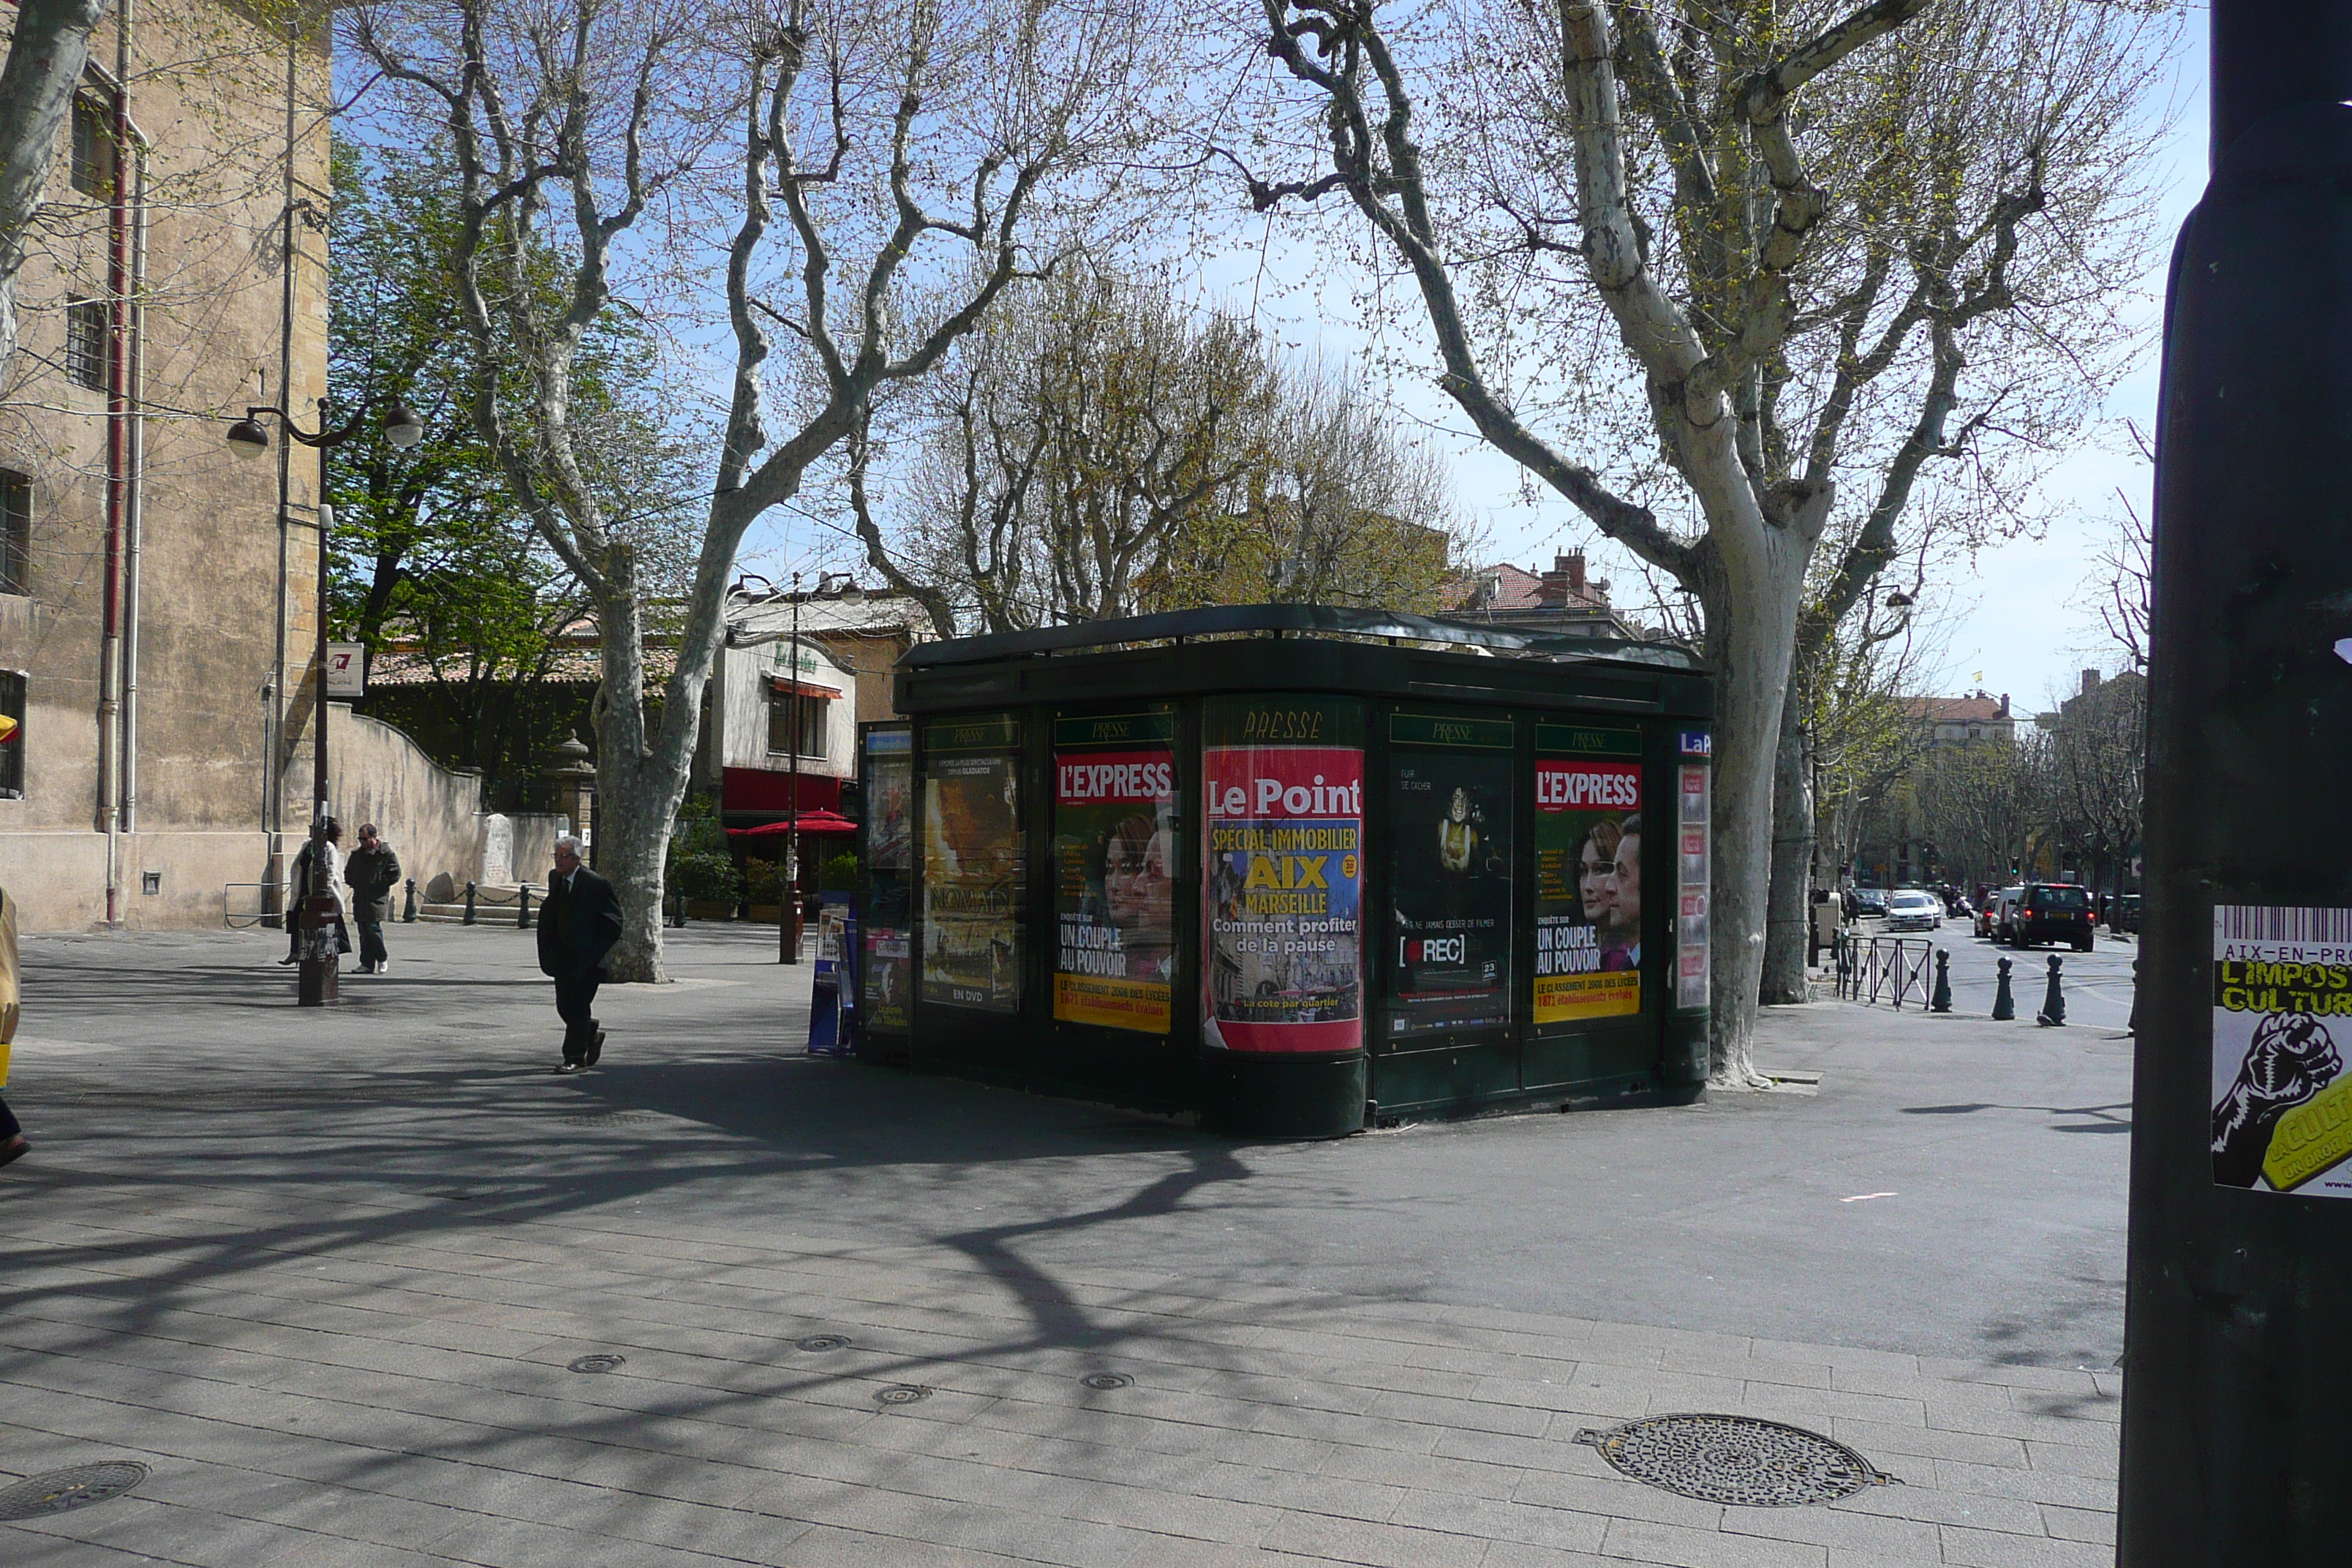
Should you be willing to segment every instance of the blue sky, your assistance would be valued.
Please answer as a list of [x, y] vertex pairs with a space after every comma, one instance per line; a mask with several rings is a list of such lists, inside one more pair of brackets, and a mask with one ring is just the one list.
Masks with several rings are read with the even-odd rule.
[[[2044, 710], [2061, 687], [2071, 690], [2084, 667], [2113, 672], [2122, 656], [2106, 641], [2090, 601], [2110, 521], [2120, 515], [2119, 489], [2147, 516], [2150, 474], [2122, 432], [2123, 420], [2152, 432], [2158, 376], [2154, 329], [2161, 315], [2165, 252], [2205, 179], [2205, 29], [2193, 16], [2174, 65], [2171, 105], [2177, 122], [2158, 151], [2163, 237], [2135, 301], [2150, 345], [2138, 365], [2113, 390], [2103, 411], [2105, 431], [2062, 460], [2042, 482], [2052, 513], [2078, 521], [2053, 524], [2043, 538], [2007, 542], [1983, 551], [1969, 566], [1930, 584], [1930, 609], [1942, 624], [1939, 689], [2008, 692], [2022, 712]], [[1618, 579], [1620, 604], [1640, 600], [1639, 585], [1624, 562], [1566, 504], [1551, 499], [1526, 502], [1517, 467], [1469, 435], [1461, 414], [1425, 384], [1389, 389], [1400, 414], [1448, 454], [1460, 505], [1485, 523], [1493, 540], [1486, 558], [1543, 565], [1556, 551], [1587, 548], [1596, 575]], [[1232, 247], [1202, 261], [1197, 288], [1202, 301], [1256, 315], [1263, 327], [1300, 354], [1360, 355], [1371, 341], [1349, 307], [1349, 281], [1305, 245], [1254, 225], [1235, 231]], [[745, 543], [744, 564], [780, 580], [788, 570], [856, 565], [840, 535], [789, 510], [771, 515]], [[1419, 324], [1409, 318], [1385, 331], [1409, 333]], [[814, 510], [829, 510], [814, 493], [806, 498]]]

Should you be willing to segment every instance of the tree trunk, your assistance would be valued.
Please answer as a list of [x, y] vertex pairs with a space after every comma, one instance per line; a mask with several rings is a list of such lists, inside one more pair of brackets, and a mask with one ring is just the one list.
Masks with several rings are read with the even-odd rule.
[[1807, 973], [1811, 875], [1816, 834], [1808, 750], [1801, 712], [1792, 694], [1784, 698], [1776, 754], [1772, 814], [1774, 826], [1760, 1001], [1765, 1006], [1801, 1004], [1811, 1000]]
[[623, 914], [623, 931], [609, 963], [609, 977], [615, 982], [664, 983], [662, 913], [667, 851], [683, 790], [669, 788], [646, 759], [622, 764], [635, 776], [623, 784], [600, 758], [595, 868], [613, 883]]
[[[1717, 674], [1711, 919], [1710, 1084], [1717, 1088], [1753, 1089], [1765, 1081], [1752, 1065], [1751, 1047], [1762, 978], [1773, 823], [1774, 774], [1811, 537], [1795, 528], [1770, 525], [1740, 541], [1740, 561], [1714, 556], [1696, 563], [1707, 625], [1710, 662]], [[1726, 529], [1716, 537], [1727, 538], [1745, 531]]]
[[[16, 281], [56, 154], [59, 132], [84, 70], [89, 36], [105, 8], [98, 0], [24, 0], [17, 11], [9, 56], [0, 72], [0, 382], [5, 381], [17, 339]], [[117, 159], [127, 165], [127, 151]]]

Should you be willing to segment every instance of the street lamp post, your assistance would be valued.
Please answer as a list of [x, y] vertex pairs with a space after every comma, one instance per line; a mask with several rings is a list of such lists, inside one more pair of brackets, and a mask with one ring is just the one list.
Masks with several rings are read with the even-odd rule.
[[[345, 425], [331, 428], [327, 422], [328, 400], [319, 399], [320, 428], [314, 432], [302, 431], [285, 408], [250, 405], [226, 433], [232, 450], [247, 459], [259, 458], [270, 442], [261, 416], [275, 416], [291, 440], [319, 451], [318, 556], [315, 658], [313, 824], [311, 829], [309, 882], [305, 896], [306, 939], [300, 950], [297, 1003], [304, 1006], [328, 1005], [338, 1000], [339, 957], [331, 933], [339, 906], [329, 872], [324, 827], [329, 815], [326, 692], [330, 574], [329, 542], [333, 510], [326, 500], [328, 453], [359, 433], [364, 417], [379, 400], [370, 397]], [[424, 435], [424, 421], [402, 398], [385, 399], [382, 426], [387, 439], [397, 448], [413, 448]]]
[[798, 884], [800, 874], [798, 825], [800, 796], [800, 759], [803, 717], [800, 658], [801, 572], [792, 573], [792, 626], [789, 646], [790, 802], [787, 832], [785, 893], [780, 933], [780, 963], [796, 964], [800, 962], [803, 930], [802, 900]]

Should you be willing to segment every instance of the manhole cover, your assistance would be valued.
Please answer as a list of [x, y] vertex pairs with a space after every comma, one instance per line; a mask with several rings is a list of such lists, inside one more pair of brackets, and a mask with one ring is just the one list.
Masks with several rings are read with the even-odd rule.
[[78, 1466], [34, 1476], [0, 1491], [0, 1521], [23, 1521], [71, 1510], [105, 1501], [129, 1491], [149, 1476], [148, 1466], [131, 1461], [111, 1461]]
[[1895, 1482], [1853, 1450], [1827, 1437], [1790, 1426], [1752, 1417], [1706, 1414], [1682, 1414], [1650, 1417], [1603, 1430], [1580, 1430], [1575, 1441], [1593, 1446], [1615, 1469], [1633, 1479], [1697, 1500], [1747, 1506], [1790, 1506], [1837, 1501], [1872, 1486]]
[[877, 1403], [887, 1406], [894, 1406], [910, 1405], [929, 1398], [932, 1391], [926, 1386], [908, 1384], [892, 1384], [877, 1390], [874, 1396]]
[[795, 1342], [796, 1348], [803, 1352], [821, 1352], [835, 1351], [846, 1348], [850, 1342], [847, 1337], [839, 1334], [824, 1333], [801, 1338]]
[[567, 1363], [567, 1370], [578, 1373], [601, 1373], [613, 1372], [625, 1364], [625, 1358], [618, 1354], [598, 1353], [580, 1357]]
[[1131, 1377], [1121, 1373], [1103, 1372], [1087, 1374], [1079, 1380], [1087, 1388], [1101, 1391], [1118, 1390], [1131, 1386], [1133, 1381]]

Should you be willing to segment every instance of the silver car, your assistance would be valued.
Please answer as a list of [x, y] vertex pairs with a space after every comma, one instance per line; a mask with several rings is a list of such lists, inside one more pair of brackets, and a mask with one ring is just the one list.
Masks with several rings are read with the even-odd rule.
[[1940, 930], [1944, 916], [1941, 901], [1934, 895], [1924, 890], [1903, 889], [1890, 895], [1886, 928], [1891, 931]]

